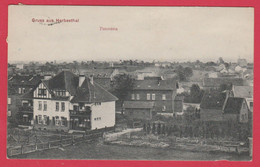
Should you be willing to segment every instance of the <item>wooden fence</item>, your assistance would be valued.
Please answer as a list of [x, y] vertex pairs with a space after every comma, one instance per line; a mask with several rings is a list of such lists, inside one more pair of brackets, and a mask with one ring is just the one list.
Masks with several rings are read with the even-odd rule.
[[9, 157], [17, 155], [25, 154], [34, 152], [39, 151], [56, 148], [68, 146], [82, 141], [91, 141], [99, 137], [101, 137], [103, 136], [103, 132], [102, 131], [94, 133], [85, 135], [86, 134], [80, 135], [82, 136], [76, 135], [78, 136], [71, 135], [71, 137], [69, 138], [63, 139], [61, 136], [60, 140], [55, 140], [47, 142], [31, 144], [12, 147], [7, 148], [7, 156]]

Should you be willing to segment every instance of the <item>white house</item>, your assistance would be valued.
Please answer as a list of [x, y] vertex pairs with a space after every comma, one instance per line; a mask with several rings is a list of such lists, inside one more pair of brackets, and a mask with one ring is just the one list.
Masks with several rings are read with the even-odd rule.
[[34, 122], [34, 126], [36, 129], [57, 130], [62, 130], [66, 131], [71, 130], [80, 130], [84, 131], [88, 130], [99, 129], [107, 127], [113, 127], [115, 124], [115, 102], [117, 98], [93, 81], [93, 79], [85, 77], [84, 75], [77, 76], [69, 71], [62, 71], [62, 72], [53, 77], [48, 80], [44, 80], [34, 89], [33, 96], [33, 102], [34, 106], [33, 111]]

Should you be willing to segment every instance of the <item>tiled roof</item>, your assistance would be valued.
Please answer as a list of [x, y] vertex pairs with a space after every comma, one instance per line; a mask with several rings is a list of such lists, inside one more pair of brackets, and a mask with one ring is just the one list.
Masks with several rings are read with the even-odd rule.
[[166, 80], [136, 80], [134, 81], [134, 85], [133, 89], [136, 90], [176, 90], [177, 88], [177, 81], [173, 79], [170, 79]]
[[41, 80], [42, 78], [43, 80], [43, 77], [38, 75], [37, 76], [29, 75], [17, 75], [10, 77], [8, 80], [8, 84], [11, 85], [23, 85], [36, 86]]
[[77, 86], [78, 86], [79, 78], [78, 76], [69, 71], [63, 71], [61, 72], [52, 78], [47, 81], [48, 87], [51, 90], [67, 90], [71, 95], [75, 95]]
[[242, 105], [244, 101], [244, 98], [230, 97], [229, 97], [226, 104], [224, 109], [224, 113], [233, 114], [238, 114], [240, 112]]
[[220, 77], [218, 78], [204, 78], [203, 82], [203, 86], [206, 87], [218, 87], [222, 84], [230, 84], [239, 86], [243, 86], [244, 84], [244, 80], [241, 78], [236, 78], [224, 77]]
[[83, 102], [87, 103], [100, 102], [105, 102], [114, 101], [118, 100], [117, 97], [116, 97], [103, 88], [99, 85], [97, 83], [93, 82], [93, 84], [91, 83], [89, 78], [86, 78], [84, 82], [83, 82], [81, 87], [77, 88], [76, 94], [71, 101], [72, 102]]
[[202, 100], [200, 104], [200, 108], [205, 109], [222, 109], [226, 98], [226, 92], [210, 91], [206, 91], [203, 96]]
[[154, 107], [154, 102], [150, 102], [138, 101], [124, 101], [124, 108], [128, 108], [129, 110], [129, 108], [138, 109], [150, 109]]
[[248, 98], [252, 98], [253, 96], [253, 87], [251, 86], [233, 86], [233, 89], [234, 97]]

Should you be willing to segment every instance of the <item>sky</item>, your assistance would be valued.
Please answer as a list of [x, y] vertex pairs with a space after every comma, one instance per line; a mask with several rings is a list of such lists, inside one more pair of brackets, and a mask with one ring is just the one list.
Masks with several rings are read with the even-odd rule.
[[[8, 35], [8, 61], [71, 61], [75, 60], [80, 61], [94, 60], [102, 61], [138, 59], [139, 60], [150, 61], [154, 60], [175, 62], [180, 61], [215, 61], [220, 57], [229, 62], [237, 61], [238, 58], [246, 58], [249, 62], [253, 62], [254, 46], [254, 12], [253, 8], [241, 7], [147, 7], [116, 7], [94, 6], [42, 6], [15, 5], [9, 6]], [[79, 22], [63, 22], [58, 24], [48, 25], [46, 19], [74, 19]], [[100, 27], [117, 29], [117, 31], [107, 30], [100, 30]], [[31, 21], [34, 19], [44, 19], [43, 23]]]

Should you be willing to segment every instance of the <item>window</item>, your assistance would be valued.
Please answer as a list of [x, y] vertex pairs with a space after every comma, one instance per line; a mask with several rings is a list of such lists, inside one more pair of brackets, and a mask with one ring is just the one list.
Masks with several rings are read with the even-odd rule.
[[7, 115], [10, 117], [11, 117], [11, 111], [8, 111]]
[[55, 119], [55, 125], [57, 126], [61, 125], [60, 124], [59, 116], [56, 116]]
[[65, 117], [61, 117], [61, 126], [66, 126], [67, 122], [67, 119]]
[[131, 96], [132, 101], [133, 100], [135, 99], [135, 95], [133, 93]]
[[163, 94], [162, 96], [162, 100], [166, 100], [166, 94]]
[[166, 106], [163, 106], [162, 109], [162, 111], [166, 111]]
[[47, 116], [45, 114], [43, 117], [43, 124], [46, 125], [47, 125], [48, 120], [47, 122]]
[[250, 102], [250, 109], [254, 108], [253, 107], [253, 102]]
[[136, 94], [136, 99], [139, 100], [140, 100], [140, 95], [138, 94]]
[[152, 94], [152, 100], [155, 100], [155, 94]]
[[21, 94], [22, 94], [22, 88], [18, 88], [18, 93]]
[[59, 102], [56, 102], [56, 111], [59, 111]]
[[8, 98], [8, 104], [11, 104], [11, 98]]
[[40, 100], [38, 103], [38, 110], [42, 110], [42, 102]]
[[65, 103], [63, 102], [61, 102], [61, 105], [62, 111], [65, 111]]
[[42, 102], [44, 103], [44, 106], [43, 111], [47, 111], [47, 101]]
[[57, 96], [66, 96], [66, 91], [64, 90], [57, 90], [56, 93]]
[[150, 100], [150, 94], [147, 94], [147, 100]]
[[48, 90], [44, 89], [39, 88], [38, 93], [38, 95], [42, 96], [46, 96], [47, 92], [47, 91]]
[[42, 116], [43, 115], [39, 115], [38, 118], [38, 124], [42, 124], [43, 123]]

